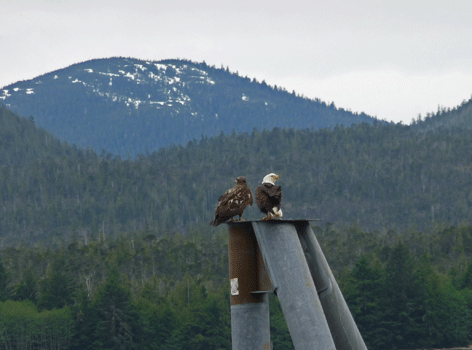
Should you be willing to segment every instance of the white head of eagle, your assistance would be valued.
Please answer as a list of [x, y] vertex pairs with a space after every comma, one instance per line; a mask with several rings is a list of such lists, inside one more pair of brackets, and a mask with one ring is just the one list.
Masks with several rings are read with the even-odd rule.
[[274, 185], [276, 180], [280, 179], [280, 176], [274, 173], [271, 173], [267, 175], [263, 178], [262, 184], [267, 183]]
[[239, 216], [239, 221], [242, 221], [242, 215], [246, 207], [253, 204], [253, 196], [251, 191], [247, 184], [245, 177], [239, 176], [241, 177], [236, 178], [234, 187], [226, 191], [218, 200], [218, 204], [215, 213], [215, 219], [209, 224], [212, 226], [217, 226], [220, 224], [229, 220], [234, 221], [233, 217], [237, 215]]
[[274, 182], [281, 178], [279, 175], [274, 173], [270, 173], [264, 177], [261, 185], [257, 187], [255, 194], [257, 204], [261, 212], [267, 215], [261, 220], [272, 220], [277, 218], [281, 218], [283, 215], [281, 208], [282, 192], [281, 186], [276, 186]]

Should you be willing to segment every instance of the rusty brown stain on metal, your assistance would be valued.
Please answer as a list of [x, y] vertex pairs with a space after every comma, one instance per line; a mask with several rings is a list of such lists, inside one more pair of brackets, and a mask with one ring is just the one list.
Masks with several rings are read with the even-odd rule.
[[254, 294], [250, 292], [265, 290], [266, 286], [270, 288], [270, 281], [263, 262], [262, 255], [257, 242], [251, 223], [247, 223], [229, 224], [229, 238], [228, 242], [229, 260], [229, 274], [230, 280], [237, 278], [238, 291], [237, 295], [231, 294], [231, 305], [235, 305], [249, 303], [259, 303], [263, 302], [263, 294]]

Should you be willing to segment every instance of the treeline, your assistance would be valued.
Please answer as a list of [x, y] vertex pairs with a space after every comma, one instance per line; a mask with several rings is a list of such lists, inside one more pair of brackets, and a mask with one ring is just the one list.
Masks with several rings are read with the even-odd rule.
[[[254, 189], [268, 172], [280, 173], [283, 190], [283, 205], [285, 218], [319, 218], [325, 222], [348, 223], [357, 222], [366, 229], [398, 228], [416, 227], [423, 230], [439, 222], [457, 225], [464, 220], [472, 222], [472, 133], [447, 131], [418, 133], [408, 126], [375, 123], [314, 131], [306, 130], [278, 129], [241, 134], [223, 135], [191, 142], [184, 146], [175, 146], [131, 159], [122, 159], [104, 151], [99, 155], [92, 151], [67, 147], [67, 154], [42, 158], [22, 164], [0, 164], [0, 231], [4, 247], [16, 244], [22, 241], [29, 244], [44, 239], [54, 244], [74, 233], [91, 237], [99, 234], [110, 235], [156, 227], [165, 232], [184, 231], [194, 227], [202, 230], [211, 221], [218, 197], [233, 185], [236, 176], [246, 176], [249, 186]], [[253, 219], [262, 217], [254, 205], [243, 216]], [[12, 147], [3, 150], [13, 160]]]
[[[227, 243], [227, 234], [222, 230], [209, 237], [197, 231], [184, 235], [159, 236], [148, 232], [129, 233], [118, 238], [102, 238], [88, 241], [83, 237], [58, 249], [22, 247], [3, 249], [0, 256], [0, 349], [10, 349], [19, 344], [28, 344], [31, 348], [70, 349], [231, 349]], [[313, 227], [369, 350], [398, 347], [403, 349], [453, 347], [470, 344], [472, 337], [471, 321], [472, 313], [472, 225], [435, 227], [432, 231], [421, 232], [416, 230], [369, 232], [356, 225], [342, 227], [331, 225]], [[293, 349], [283, 316], [275, 296], [271, 296], [271, 334], [275, 349]]]
[[437, 111], [427, 113], [423, 117], [420, 113], [416, 119], [412, 119], [412, 125], [417, 129], [423, 131], [429, 131], [437, 129], [453, 129], [451, 130], [465, 129], [470, 130], [472, 127], [472, 97], [468, 100], [464, 100], [460, 105], [453, 108], [438, 105]]

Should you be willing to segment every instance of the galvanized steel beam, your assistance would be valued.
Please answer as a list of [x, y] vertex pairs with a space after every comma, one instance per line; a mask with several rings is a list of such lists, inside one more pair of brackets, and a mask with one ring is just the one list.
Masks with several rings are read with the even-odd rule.
[[258, 221], [252, 223], [272, 284], [276, 288], [277, 294], [294, 346], [296, 350], [323, 350], [336, 349], [328, 324], [303, 251], [297, 231], [293, 222], [282, 220]]
[[306, 220], [295, 223], [296, 228], [313, 280], [318, 291], [320, 300], [337, 350], [367, 350], [366, 346], [341, 292], [318, 242], [311, 227]]

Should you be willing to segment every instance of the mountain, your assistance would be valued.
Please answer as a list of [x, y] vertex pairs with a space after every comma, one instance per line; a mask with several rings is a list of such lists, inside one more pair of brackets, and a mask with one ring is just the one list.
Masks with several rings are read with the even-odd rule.
[[321, 101], [308, 99], [286, 91], [282, 88], [242, 77], [225, 69], [185, 60], [146, 61], [129, 58], [109, 58], [93, 60], [73, 65], [38, 77], [31, 80], [14, 83], [0, 90], [0, 100], [10, 109], [23, 116], [32, 116], [38, 125], [64, 140], [84, 148], [91, 147], [99, 154], [103, 149], [116, 155], [133, 156], [139, 153], [143, 154], [174, 144], [184, 144], [192, 140], [221, 133], [250, 132], [255, 128], [259, 130], [278, 128], [317, 129], [364, 122], [372, 123], [375, 119], [363, 113], [352, 113]]

